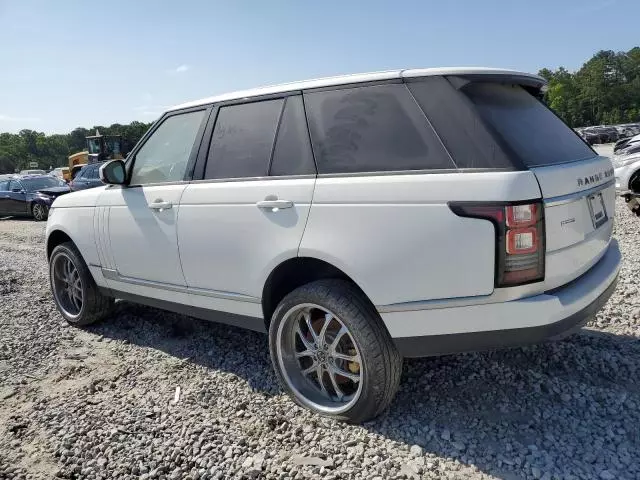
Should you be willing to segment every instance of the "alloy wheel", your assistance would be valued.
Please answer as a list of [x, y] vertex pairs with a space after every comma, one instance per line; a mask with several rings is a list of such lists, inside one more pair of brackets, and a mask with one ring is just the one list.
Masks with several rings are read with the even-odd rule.
[[60, 307], [68, 317], [73, 318], [79, 316], [82, 310], [84, 296], [82, 281], [78, 270], [70, 257], [62, 253], [55, 257], [52, 270], [53, 276], [52, 280], [53, 290], [56, 301]]
[[34, 204], [33, 209], [33, 215], [36, 220], [41, 221], [45, 219], [46, 215], [46, 207], [40, 204]]
[[316, 304], [303, 304], [290, 309], [284, 316], [278, 328], [276, 350], [281, 372], [287, 384], [299, 401], [305, 405], [325, 413], [338, 414], [346, 411], [356, 403], [362, 390], [363, 366], [361, 354], [351, 333], [343, 321], [326, 309]]

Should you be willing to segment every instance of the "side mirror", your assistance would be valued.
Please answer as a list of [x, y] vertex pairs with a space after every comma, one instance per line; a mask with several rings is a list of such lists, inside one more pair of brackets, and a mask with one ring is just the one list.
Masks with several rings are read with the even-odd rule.
[[100, 178], [102, 182], [106, 184], [110, 184], [121, 185], [125, 183], [126, 179], [126, 174], [125, 163], [121, 160], [113, 160], [106, 163], [100, 167], [99, 172]]
[[20, 188], [13, 188], [12, 191], [14, 193], [24, 193], [24, 190]]

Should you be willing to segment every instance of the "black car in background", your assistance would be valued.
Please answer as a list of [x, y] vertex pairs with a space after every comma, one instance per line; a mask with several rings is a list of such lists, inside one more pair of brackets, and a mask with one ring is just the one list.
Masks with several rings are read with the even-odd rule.
[[57, 196], [71, 192], [69, 188], [64, 181], [49, 175], [17, 175], [0, 180], [0, 216], [31, 216], [39, 221], [47, 219], [49, 208]]
[[99, 176], [99, 168], [103, 163], [99, 163], [89, 164], [82, 167], [69, 184], [72, 191], [75, 191], [93, 188], [104, 185]]

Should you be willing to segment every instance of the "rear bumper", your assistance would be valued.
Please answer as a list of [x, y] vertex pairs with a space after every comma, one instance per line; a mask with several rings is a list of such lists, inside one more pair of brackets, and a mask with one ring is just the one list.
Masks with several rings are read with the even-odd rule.
[[617, 241], [612, 240], [603, 257], [587, 272], [569, 284], [540, 295], [507, 302], [413, 311], [388, 312], [381, 315], [400, 353], [406, 357], [421, 357], [518, 346], [562, 338], [580, 328], [598, 312], [615, 290], [621, 259]]

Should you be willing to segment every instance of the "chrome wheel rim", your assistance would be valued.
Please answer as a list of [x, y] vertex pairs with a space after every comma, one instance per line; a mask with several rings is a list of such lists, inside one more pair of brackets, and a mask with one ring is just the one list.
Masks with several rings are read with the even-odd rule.
[[45, 215], [44, 206], [40, 204], [36, 204], [33, 206], [33, 210], [34, 218], [37, 220], [43, 220]]
[[52, 268], [52, 281], [53, 291], [56, 302], [66, 315], [71, 318], [78, 317], [82, 309], [84, 296], [83, 289], [83, 285], [78, 270], [70, 257], [65, 254], [61, 253], [54, 258]]
[[290, 309], [284, 316], [278, 328], [276, 339], [276, 352], [281, 372], [287, 384], [295, 395], [304, 405], [326, 413], [337, 414], [347, 411], [358, 401], [362, 390], [362, 382], [364, 367], [359, 349], [351, 333], [344, 323], [334, 314], [325, 308], [314, 304], [303, 304]]

